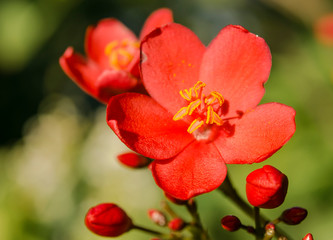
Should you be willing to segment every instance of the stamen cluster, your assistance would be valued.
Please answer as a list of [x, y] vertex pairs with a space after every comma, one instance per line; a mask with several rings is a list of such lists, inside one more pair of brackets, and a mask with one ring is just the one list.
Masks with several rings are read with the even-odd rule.
[[134, 57], [133, 51], [134, 53], [137, 48], [138, 50], [140, 45], [139, 42], [130, 41], [127, 39], [125, 39], [121, 41], [115, 40], [106, 45], [105, 50], [105, 55], [109, 57], [110, 65], [116, 69], [119, 70], [119, 69], [123, 69], [127, 67]]
[[202, 92], [203, 88], [207, 85], [199, 80], [192, 88], [182, 90], [179, 92], [182, 97], [189, 102], [188, 106], [182, 108], [174, 115], [173, 120], [176, 121], [181, 119], [188, 115], [196, 117], [192, 122], [187, 130], [190, 133], [192, 133], [199, 128], [205, 124], [207, 125], [210, 124], [210, 125], [215, 124], [219, 126], [223, 125], [223, 121], [220, 116], [222, 113], [222, 106], [224, 102], [224, 99], [222, 95], [216, 91], [212, 91], [207, 97]]

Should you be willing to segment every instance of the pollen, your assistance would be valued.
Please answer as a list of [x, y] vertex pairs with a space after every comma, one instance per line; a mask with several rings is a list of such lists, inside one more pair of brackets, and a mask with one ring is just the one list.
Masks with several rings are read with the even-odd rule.
[[215, 91], [210, 92], [206, 97], [203, 92], [203, 88], [207, 85], [199, 80], [193, 87], [188, 89], [184, 89], [179, 92], [182, 98], [188, 102], [188, 105], [183, 107], [174, 115], [173, 120], [177, 121], [187, 116], [191, 116], [195, 118], [191, 123], [187, 130], [191, 134], [198, 129], [205, 125], [208, 127], [214, 125], [220, 126], [224, 123], [221, 117], [223, 102], [224, 104], [224, 98], [219, 92]]
[[109, 57], [109, 63], [111, 67], [117, 69], [117, 70], [124, 69], [130, 64], [134, 57], [135, 52], [138, 51], [139, 47], [139, 42], [131, 41], [127, 39], [125, 39], [121, 41], [116, 40], [112, 41], [106, 45], [104, 52], [105, 52], [105, 55]]

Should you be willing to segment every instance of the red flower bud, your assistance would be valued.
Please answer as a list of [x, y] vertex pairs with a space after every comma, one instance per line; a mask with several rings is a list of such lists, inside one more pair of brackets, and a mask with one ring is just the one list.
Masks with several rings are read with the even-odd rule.
[[175, 218], [171, 220], [168, 224], [169, 229], [173, 230], [174, 231], [178, 231], [182, 230], [185, 226], [185, 225], [184, 221], [180, 218]]
[[288, 181], [287, 176], [282, 173], [274, 167], [267, 165], [263, 167], [252, 172], [247, 176], [246, 181], [246, 192], [248, 200], [251, 205], [262, 208], [275, 208], [281, 205], [285, 198], [287, 192], [288, 186]]
[[124, 211], [115, 204], [111, 203], [104, 203], [91, 208], [87, 213], [85, 219], [85, 223], [88, 229], [97, 234], [102, 236], [115, 237], [120, 235], [128, 231], [132, 228], [132, 221], [127, 215]]
[[236, 231], [241, 228], [242, 225], [238, 217], [231, 215], [227, 215], [221, 219], [221, 224], [224, 229], [231, 232]]
[[149, 211], [148, 209], [148, 215], [153, 222], [160, 226], [165, 226], [167, 222], [166, 216], [160, 211], [154, 209], [150, 209]]
[[313, 237], [311, 233], [309, 233], [301, 240], [313, 240]]
[[265, 229], [266, 231], [272, 229], [270, 230], [275, 230], [275, 225], [272, 223], [268, 223], [265, 225]]
[[147, 158], [141, 155], [131, 152], [127, 153], [126, 153], [118, 155], [117, 157], [120, 162], [126, 166], [132, 168], [142, 168], [147, 166], [150, 164], [150, 160]]
[[289, 225], [296, 225], [300, 223], [306, 218], [307, 214], [307, 210], [303, 208], [298, 207], [294, 207], [289, 209], [288, 209], [283, 212], [280, 218], [283, 222]]

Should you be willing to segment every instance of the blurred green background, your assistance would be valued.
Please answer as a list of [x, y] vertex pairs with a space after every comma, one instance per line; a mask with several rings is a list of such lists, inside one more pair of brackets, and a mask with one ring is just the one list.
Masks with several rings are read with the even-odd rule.
[[[306, 207], [309, 212], [308, 218], [299, 226], [280, 226], [295, 239], [300, 239], [310, 231], [317, 240], [333, 239], [333, 134], [333, 47], [323, 45], [314, 38], [313, 25], [319, 17], [333, 11], [333, 2], [324, 0], [114, 0], [1, 0], [0, 5], [0, 77], [1, 81], [0, 96], [1, 115], [0, 154], [0, 240], [24, 240], [59, 239], [69, 240], [104, 239], [88, 231], [83, 224], [84, 215], [90, 207], [102, 202], [114, 202], [123, 207], [136, 223], [157, 229], [147, 218], [148, 208], [159, 208], [164, 195], [154, 182], [148, 169], [134, 171], [121, 166], [116, 160], [117, 155], [127, 150], [105, 123], [105, 107], [81, 91], [60, 69], [58, 60], [68, 45], [83, 53], [83, 44], [86, 27], [105, 17], [117, 17], [138, 35], [145, 19], [152, 11], [160, 7], [168, 7], [173, 10], [175, 21], [191, 28], [207, 45], [226, 24], [239, 24], [266, 40], [272, 51], [273, 65], [270, 78], [266, 85], [266, 92], [263, 102], [277, 101], [294, 107], [297, 112], [297, 130], [293, 138], [280, 150], [263, 164], [229, 166], [229, 173], [241, 195], [245, 197], [245, 178], [249, 172], [266, 164], [270, 164], [278, 168], [288, 176], [290, 182], [288, 195], [283, 205], [277, 209], [264, 211], [265, 215], [275, 219], [283, 209], [295, 206]], [[254, 223], [245, 216], [227, 199], [215, 191], [197, 198], [203, 222], [213, 239], [253, 239], [242, 230], [232, 234], [221, 229], [220, 218], [227, 214], [238, 215], [247, 226]], [[118, 238], [126, 240], [150, 239], [149, 235], [136, 231], [132, 231]], [[172, 205], [186, 219], [190, 219], [183, 208]]]

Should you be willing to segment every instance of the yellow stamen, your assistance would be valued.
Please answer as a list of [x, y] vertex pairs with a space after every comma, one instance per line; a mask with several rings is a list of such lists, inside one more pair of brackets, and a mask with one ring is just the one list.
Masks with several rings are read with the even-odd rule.
[[110, 62], [111, 66], [115, 67], [116, 69], [120, 69], [118, 62], [118, 57], [117, 52], [113, 51], [112, 53], [111, 51], [110, 58]]
[[224, 102], [224, 99], [222, 95], [219, 93], [215, 91], [214, 91], [210, 93], [213, 97], [214, 95], [214, 101], [216, 98], [219, 102], [219, 104], [221, 107]]
[[113, 50], [119, 43], [116, 39], [115, 41], [110, 42], [105, 48], [105, 55], [109, 56]]
[[173, 120], [176, 121], [181, 119], [188, 114], [188, 107], [183, 107], [174, 115]]
[[194, 101], [189, 104], [187, 108], [188, 108], [188, 115], [191, 115], [196, 108], [201, 104], [201, 100], [199, 99], [198, 99]]
[[210, 125], [213, 124], [220, 126], [223, 124], [223, 121], [218, 113], [222, 113], [221, 108], [224, 102], [224, 99], [222, 95], [216, 91], [212, 91], [206, 98], [202, 91], [206, 84], [200, 81], [199, 81], [191, 88], [182, 90], [178, 93], [180, 93], [181, 97], [189, 102], [188, 106], [182, 108], [173, 116], [173, 120], [177, 121], [183, 118], [187, 115], [191, 116], [192, 115], [197, 118], [190, 124], [187, 130], [190, 133], [192, 133], [199, 128], [204, 124]]
[[[192, 93], [191, 88], [189, 92], [187, 89], [183, 89], [185, 90], [182, 90], [179, 92], [180, 94], [185, 100], [190, 101], [191, 99], [191, 91]], [[185, 95], [184, 93], [185, 91]]]
[[199, 128], [204, 124], [204, 121], [196, 119], [190, 124], [190, 125], [188, 129], [187, 130], [190, 134], [192, 133]]
[[117, 40], [112, 41], [108, 44], [106, 46], [104, 51], [105, 55], [109, 57], [109, 61], [111, 66], [117, 69], [122, 69], [127, 67], [133, 59], [134, 57], [133, 53], [136, 51], [134, 50], [139, 48], [140, 44], [139, 42], [133, 42], [127, 39], [125, 39], [120, 42]]
[[218, 114], [214, 111], [213, 112], [212, 123], [211, 124], [215, 123], [216, 124], [219, 126], [221, 126], [223, 123], [223, 121]]
[[206, 86], [206, 84], [200, 81], [198, 81], [194, 86], [193, 88], [195, 92], [195, 96], [198, 98], [199, 95], [198, 90], [202, 91], [201, 90]]

